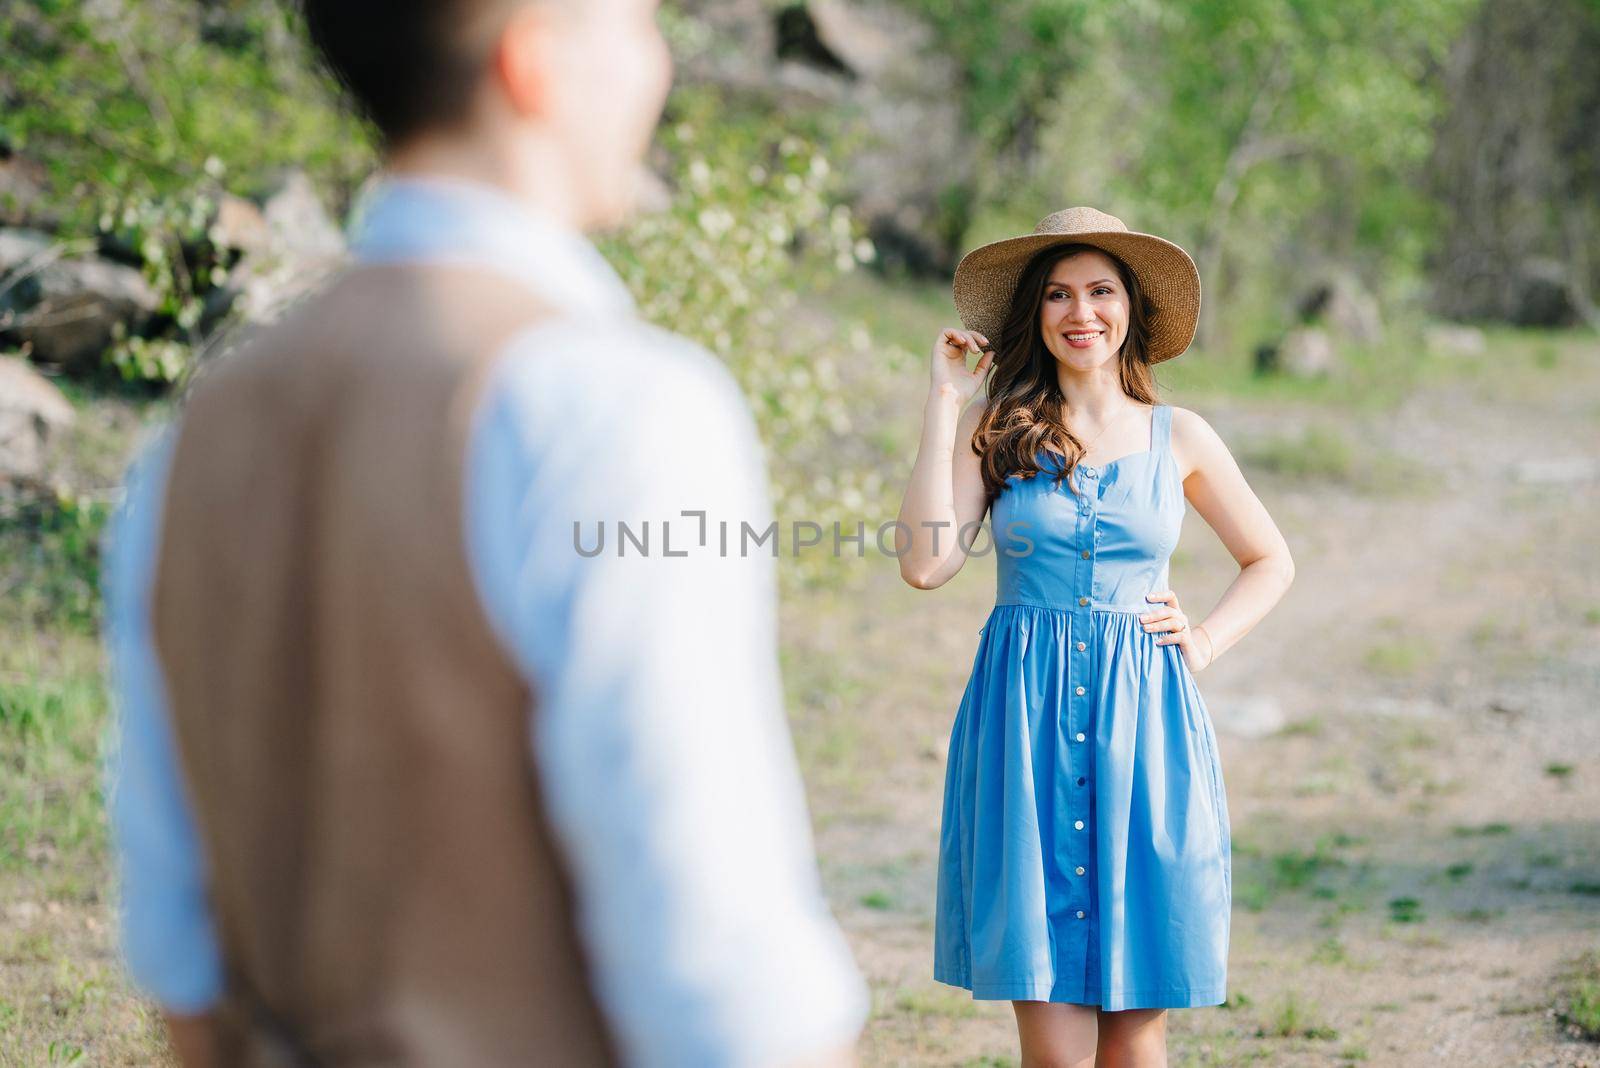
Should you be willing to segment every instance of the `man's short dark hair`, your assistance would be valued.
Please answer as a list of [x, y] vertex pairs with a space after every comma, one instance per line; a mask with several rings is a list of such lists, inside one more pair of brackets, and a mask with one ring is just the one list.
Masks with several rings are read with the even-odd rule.
[[464, 117], [484, 71], [497, 34], [520, 0], [300, 0], [312, 42], [355, 106], [375, 125], [386, 145], [393, 145], [425, 129], [448, 126]]

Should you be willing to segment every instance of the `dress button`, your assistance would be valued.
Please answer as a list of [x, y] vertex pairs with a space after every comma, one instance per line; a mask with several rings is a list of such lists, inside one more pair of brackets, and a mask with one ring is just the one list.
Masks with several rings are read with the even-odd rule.
[[1085, 777], [1080, 776], [1077, 780], [1077, 785], [1083, 785], [1086, 781]]
[[1083, 732], [1080, 732], [1075, 735], [1076, 740], [1080, 742], [1084, 741], [1086, 736]]
[[1086, 691], [1084, 686], [1078, 685], [1075, 690], [1075, 693], [1080, 696], [1084, 695]]
[[1081, 553], [1082, 558], [1088, 559], [1091, 555], [1091, 551], [1088, 549], [1083, 549]]
[[1084, 822], [1081, 820], [1076, 820], [1074, 824], [1075, 829], [1079, 829], [1080, 830], [1084, 828]]
[[1085, 874], [1085, 868], [1081, 866], [1077, 866], [1075, 870], [1076, 874], [1081, 876]]
[[1082, 651], [1086, 649], [1086, 643], [1082, 641], [1078, 641], [1076, 646], [1079, 651]]
[[1076, 913], [1077, 918], [1081, 919], [1085, 917], [1085, 912], [1082, 910], [1078, 910]]
[[1080, 606], [1084, 606], [1089, 604], [1089, 598], [1087, 597], [1080, 596], [1078, 602]]

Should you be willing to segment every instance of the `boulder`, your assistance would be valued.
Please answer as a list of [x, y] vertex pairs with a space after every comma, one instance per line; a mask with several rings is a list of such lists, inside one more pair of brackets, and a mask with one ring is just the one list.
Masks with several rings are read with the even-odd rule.
[[882, 263], [940, 275], [952, 269], [960, 253], [959, 236], [947, 222], [950, 191], [971, 184], [974, 164], [963, 131], [959, 65], [922, 19], [900, 6], [876, 0], [809, 0], [774, 10], [753, 0], [684, 0], [687, 11], [721, 46], [696, 48], [683, 58], [679, 69], [685, 82], [709, 82], [741, 95], [767, 99], [786, 113], [820, 108], [844, 117], [849, 128], [836, 143], [850, 145], [842, 158], [830, 160], [842, 176], [844, 196], [873, 239]]
[[49, 444], [54, 437], [72, 425], [76, 413], [58, 388], [22, 359], [0, 356], [0, 491], [41, 483], [46, 477]]
[[238, 198], [223, 198], [209, 232], [214, 246], [240, 254], [215, 292], [208, 295], [202, 328], [208, 330], [231, 310], [250, 322], [274, 319], [290, 302], [308, 291], [344, 262], [347, 250], [343, 232], [326, 210], [309, 177], [298, 170], [284, 173], [258, 206]]
[[96, 370], [117, 326], [136, 334], [160, 308], [160, 296], [137, 269], [108, 261], [32, 230], [0, 230], [0, 339], [30, 348], [32, 359], [75, 373]]
[[1278, 348], [1276, 363], [1277, 369], [1290, 376], [1304, 378], [1324, 376], [1333, 372], [1338, 364], [1335, 347], [1327, 332], [1316, 327], [1303, 327], [1291, 331], [1284, 339]]
[[1378, 301], [1354, 274], [1343, 270], [1332, 272], [1315, 284], [1300, 300], [1297, 310], [1302, 322], [1318, 325], [1336, 337], [1360, 344], [1375, 344], [1383, 338], [1383, 325]]

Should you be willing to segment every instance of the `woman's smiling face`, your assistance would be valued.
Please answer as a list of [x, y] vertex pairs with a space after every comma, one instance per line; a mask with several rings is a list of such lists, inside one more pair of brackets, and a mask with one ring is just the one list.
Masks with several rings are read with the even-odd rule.
[[1041, 298], [1039, 326], [1044, 344], [1059, 362], [1077, 370], [1091, 370], [1115, 358], [1127, 333], [1129, 314], [1129, 296], [1115, 264], [1107, 255], [1089, 250], [1067, 256], [1053, 265]]

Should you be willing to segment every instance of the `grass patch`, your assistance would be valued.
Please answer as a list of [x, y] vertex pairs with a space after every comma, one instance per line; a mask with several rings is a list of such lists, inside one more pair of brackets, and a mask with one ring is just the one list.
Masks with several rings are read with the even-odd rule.
[[1297, 994], [1291, 990], [1279, 1004], [1272, 1017], [1257, 1030], [1257, 1037], [1303, 1038], [1317, 1040], [1331, 1040], [1339, 1037], [1336, 1030], [1317, 1021], [1311, 1015], [1310, 1008], [1301, 1002]]
[[967, 992], [935, 988], [918, 988], [899, 991], [894, 1002], [897, 1011], [924, 1018], [934, 1017], [956, 1019], [970, 1018], [979, 1015], [979, 1009], [975, 1000]]
[[1511, 825], [1501, 822], [1492, 822], [1479, 825], [1456, 825], [1452, 827], [1452, 834], [1458, 837], [1489, 836], [1495, 836], [1509, 834], [1512, 830]]
[[1353, 447], [1343, 432], [1324, 425], [1314, 425], [1304, 428], [1298, 435], [1267, 438], [1242, 446], [1239, 455], [1241, 465], [1292, 479], [1323, 479], [1342, 482], [1351, 480], [1357, 469], [1357, 461]]
[[56, 873], [100, 859], [106, 843], [100, 794], [99, 755], [107, 704], [98, 664], [98, 650], [90, 639], [76, 638], [54, 651], [31, 644], [0, 653], [0, 758], [7, 770], [0, 777], [0, 871], [49, 871]]
[[1295, 736], [1319, 737], [1325, 732], [1324, 718], [1316, 713], [1290, 722], [1277, 731], [1276, 735], [1280, 737]]
[[1311, 954], [1311, 960], [1315, 963], [1326, 965], [1342, 965], [1348, 963], [1350, 959], [1346, 947], [1338, 936], [1334, 935], [1324, 939], [1315, 946]]
[[[1337, 850], [1364, 843], [1366, 839], [1342, 832], [1320, 835], [1310, 851], [1288, 850], [1268, 854], [1252, 844], [1242, 849], [1235, 843], [1234, 901], [1246, 910], [1260, 912], [1278, 894], [1310, 888], [1311, 896], [1321, 899], [1333, 899], [1347, 891], [1323, 882], [1325, 878], [1348, 869], [1351, 863], [1338, 854]], [[1352, 903], [1351, 910], [1361, 907]]]
[[1600, 952], [1591, 950], [1580, 957], [1562, 979], [1554, 1010], [1557, 1021], [1569, 1036], [1593, 1042], [1600, 1041]]
[[1437, 657], [1437, 649], [1431, 642], [1420, 637], [1400, 635], [1368, 648], [1363, 657], [1363, 664], [1369, 671], [1392, 677], [1407, 677], [1418, 673], [1430, 665]]
[[1420, 922], [1425, 918], [1422, 908], [1422, 904], [1418, 899], [1406, 896], [1392, 898], [1388, 903], [1390, 921], [1397, 923], [1415, 923]]
[[109, 501], [65, 494], [10, 507], [0, 515], [0, 602], [4, 603], [4, 620], [31, 630], [63, 629], [79, 633], [93, 633], [100, 621], [100, 546], [111, 509]]

